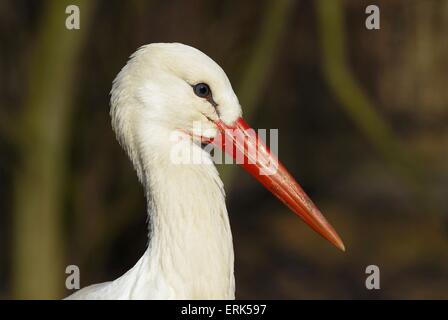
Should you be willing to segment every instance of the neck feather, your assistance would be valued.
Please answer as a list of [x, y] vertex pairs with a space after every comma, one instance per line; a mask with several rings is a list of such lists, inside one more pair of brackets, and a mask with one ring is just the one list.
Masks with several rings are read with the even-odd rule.
[[166, 293], [167, 297], [190, 299], [202, 299], [206, 298], [223, 299], [234, 299], [234, 283], [233, 266], [234, 262], [232, 238], [222, 184], [216, 169], [207, 153], [187, 139], [185, 147], [205, 158], [205, 164], [172, 164], [168, 150], [157, 150], [157, 159], [152, 156], [156, 151], [152, 148], [150, 154], [143, 152], [142, 156], [143, 166], [142, 171], [148, 202], [148, 210], [150, 225], [150, 242], [146, 252], [148, 272], [147, 280], [160, 291]]

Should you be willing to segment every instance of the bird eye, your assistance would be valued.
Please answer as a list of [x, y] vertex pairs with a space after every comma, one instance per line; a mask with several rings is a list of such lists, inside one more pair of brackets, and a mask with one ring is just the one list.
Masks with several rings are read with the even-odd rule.
[[211, 95], [211, 91], [208, 85], [204, 83], [200, 83], [193, 86], [194, 93], [198, 96], [202, 98], [206, 98], [210, 96]]

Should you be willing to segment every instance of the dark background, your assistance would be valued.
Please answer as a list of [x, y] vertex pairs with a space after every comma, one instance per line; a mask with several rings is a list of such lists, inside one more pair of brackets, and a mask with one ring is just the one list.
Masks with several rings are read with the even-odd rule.
[[[217, 61], [227, 73], [242, 104], [245, 118], [254, 128], [279, 128], [279, 157], [304, 188], [344, 239], [348, 252], [341, 253], [312, 231], [239, 167], [220, 168], [226, 187], [228, 206], [234, 238], [237, 298], [294, 299], [336, 298], [347, 299], [448, 298], [448, 72], [448, 0], [404, 0], [384, 1], [335, 0], [259, 1], [158, 0], [148, 1], [48, 1], [0, 0], [0, 298], [61, 298], [70, 293], [64, 287], [66, 265], [73, 264], [80, 266], [82, 286], [114, 279], [130, 269], [143, 253], [147, 242], [146, 211], [143, 191], [125, 154], [116, 141], [110, 124], [108, 95], [112, 81], [131, 53], [144, 44], [154, 42], [180, 42], [196, 47]], [[82, 29], [69, 32], [65, 27], [65, 7], [70, 4], [80, 5]], [[381, 29], [370, 31], [365, 28], [365, 7], [370, 4], [379, 5], [381, 12]], [[365, 268], [373, 263], [381, 269], [381, 290], [365, 289]]]

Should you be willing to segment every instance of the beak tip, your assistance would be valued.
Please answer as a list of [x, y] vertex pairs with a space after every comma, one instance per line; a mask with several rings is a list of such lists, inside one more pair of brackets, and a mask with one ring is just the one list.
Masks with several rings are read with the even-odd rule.
[[343, 252], [346, 252], [346, 248], [343, 242], [337, 234], [336, 234], [334, 238], [329, 241], [337, 248]]

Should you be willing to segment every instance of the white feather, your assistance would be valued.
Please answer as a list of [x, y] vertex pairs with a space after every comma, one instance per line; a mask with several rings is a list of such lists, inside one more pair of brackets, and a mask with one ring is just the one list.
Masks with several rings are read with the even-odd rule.
[[[150, 44], [139, 49], [115, 78], [111, 92], [111, 110], [112, 124], [118, 139], [128, 154], [146, 191], [150, 228], [150, 241], [146, 252], [132, 269], [116, 280], [87, 287], [71, 295], [66, 299], [234, 299], [234, 259], [232, 239], [222, 183], [209, 155], [196, 144], [190, 135], [193, 131], [193, 124], [199, 122], [204, 135], [214, 136], [217, 131], [215, 124], [207, 119], [220, 119], [228, 124], [233, 123], [241, 114], [241, 108], [225, 73], [213, 60], [198, 50], [182, 44]], [[193, 154], [205, 160], [200, 164], [187, 163], [183, 164], [173, 163], [171, 156], [173, 144], [169, 139], [175, 131], [181, 139], [175, 144], [180, 157], [189, 158]], [[194, 94], [192, 85], [203, 82], [208, 84], [218, 105], [216, 109], [208, 102]]]

